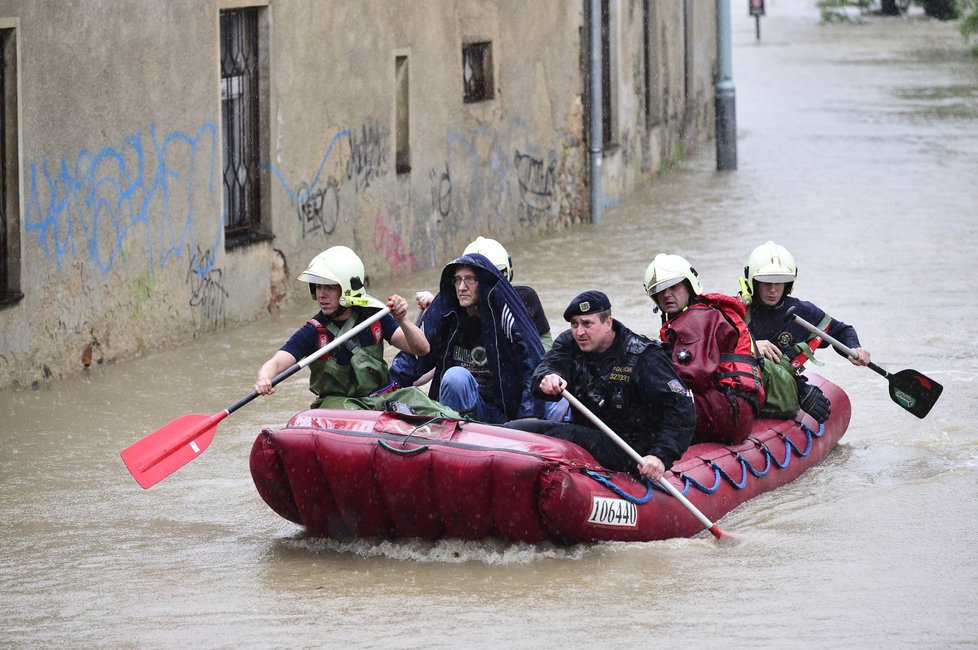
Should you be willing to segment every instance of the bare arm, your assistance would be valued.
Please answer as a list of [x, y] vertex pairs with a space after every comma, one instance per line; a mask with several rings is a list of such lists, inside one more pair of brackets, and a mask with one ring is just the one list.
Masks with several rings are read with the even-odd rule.
[[277, 390], [271, 383], [272, 379], [280, 373], [295, 364], [297, 361], [290, 353], [279, 350], [267, 361], [261, 367], [258, 373], [254, 389], [258, 393], [262, 395], [268, 395], [273, 393]]
[[408, 308], [407, 301], [399, 295], [395, 294], [388, 298], [387, 304], [399, 327], [391, 337], [391, 344], [405, 352], [419, 356], [426, 356], [430, 351], [430, 346], [422, 330], [411, 320], [407, 318]]

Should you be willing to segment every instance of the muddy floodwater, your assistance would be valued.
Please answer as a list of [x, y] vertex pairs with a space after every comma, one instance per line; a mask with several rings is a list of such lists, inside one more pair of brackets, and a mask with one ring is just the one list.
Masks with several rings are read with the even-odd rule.
[[[254, 490], [248, 468], [249, 448], [262, 427], [279, 427], [310, 402], [306, 370], [282, 384], [275, 397], [255, 401], [223, 421], [206, 453], [146, 492], [134, 482], [117, 455], [122, 448], [184, 413], [215, 413], [250, 392], [256, 369], [315, 309], [304, 300], [260, 323], [233, 327], [135, 361], [98, 367], [85, 376], [0, 394], [0, 543], [0, 647], [476, 647], [672, 647], [859, 648], [975, 647], [978, 643], [978, 430], [978, 376], [975, 238], [978, 230], [978, 60], [969, 57], [955, 26], [920, 19], [870, 20], [867, 24], [820, 26], [813, 3], [770, 0], [758, 42], [744, 3], [734, 3], [734, 81], [737, 87], [738, 171], [717, 173], [712, 142], [632, 197], [607, 209], [600, 228], [583, 227], [511, 246], [517, 281], [536, 287], [557, 333], [565, 304], [580, 290], [598, 287], [610, 295], [616, 316], [636, 331], [654, 335], [659, 324], [641, 287], [644, 268], [657, 252], [681, 253], [693, 262], [707, 291], [734, 292], [750, 249], [771, 238], [791, 249], [800, 265], [795, 292], [855, 326], [874, 361], [890, 371], [913, 368], [941, 382], [946, 390], [929, 416], [918, 420], [889, 399], [886, 379], [827, 350], [819, 371], [849, 392], [854, 412], [848, 433], [824, 463], [782, 489], [752, 500], [718, 522], [743, 540], [737, 547], [718, 546], [708, 534], [663, 542], [572, 546], [406, 541], [339, 543], [313, 539], [269, 510]], [[438, 271], [430, 270], [373, 288], [378, 295], [434, 287]]]

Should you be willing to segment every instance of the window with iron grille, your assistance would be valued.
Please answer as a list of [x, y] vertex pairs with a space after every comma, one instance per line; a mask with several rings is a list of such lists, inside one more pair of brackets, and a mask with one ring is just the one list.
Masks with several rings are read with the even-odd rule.
[[405, 174], [411, 172], [410, 149], [409, 114], [409, 65], [407, 56], [395, 56], [395, 94], [396, 98], [395, 109], [396, 174]]
[[228, 248], [262, 238], [260, 163], [261, 159], [260, 132], [259, 41], [259, 9], [247, 8], [220, 11], [222, 128], [224, 147], [223, 156], [224, 214], [225, 241]]
[[493, 99], [494, 95], [492, 48], [492, 42], [481, 42], [463, 45], [463, 69], [464, 103], [474, 103]]
[[16, 33], [14, 29], [1, 29], [0, 34], [0, 307], [16, 303], [23, 297], [20, 288], [20, 260], [19, 237], [20, 224], [19, 211], [17, 130], [16, 63]]

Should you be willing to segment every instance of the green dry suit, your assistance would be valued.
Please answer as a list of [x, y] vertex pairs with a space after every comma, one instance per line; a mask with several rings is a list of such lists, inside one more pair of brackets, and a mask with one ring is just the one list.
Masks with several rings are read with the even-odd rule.
[[[431, 399], [416, 387], [399, 388], [392, 380], [384, 355], [383, 329], [378, 321], [366, 330], [342, 344], [339, 349], [327, 354], [310, 364], [310, 390], [320, 397], [312, 403], [311, 408], [359, 409], [380, 411], [396, 409], [403, 404], [422, 415], [460, 418], [456, 412]], [[352, 329], [361, 319], [359, 310], [354, 310], [353, 314], [340, 325], [332, 321], [325, 325], [314, 319], [309, 322], [316, 328], [319, 348]]]

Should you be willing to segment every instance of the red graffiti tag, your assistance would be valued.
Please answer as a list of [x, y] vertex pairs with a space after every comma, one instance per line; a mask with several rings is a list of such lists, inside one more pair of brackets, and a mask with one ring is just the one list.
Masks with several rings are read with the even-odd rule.
[[373, 241], [375, 252], [383, 257], [394, 273], [411, 272], [416, 271], [419, 265], [417, 260], [410, 252], [400, 235], [389, 228], [383, 216], [378, 212], [375, 219]]

